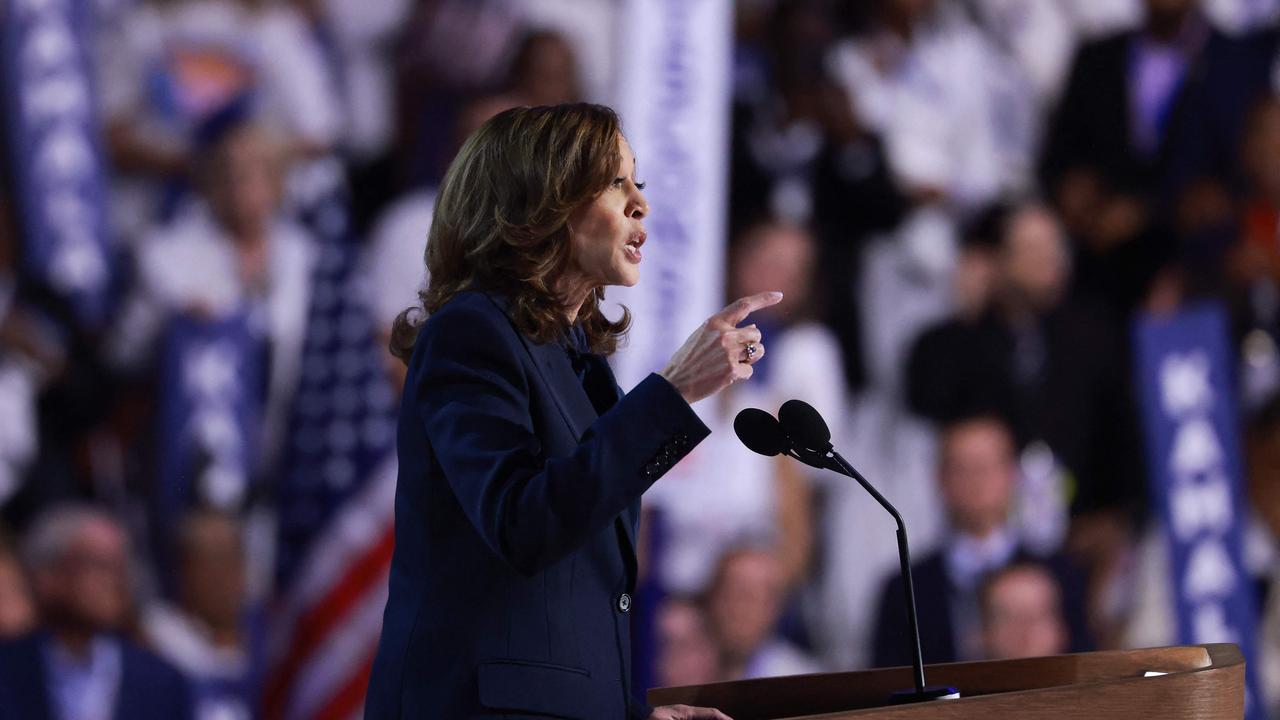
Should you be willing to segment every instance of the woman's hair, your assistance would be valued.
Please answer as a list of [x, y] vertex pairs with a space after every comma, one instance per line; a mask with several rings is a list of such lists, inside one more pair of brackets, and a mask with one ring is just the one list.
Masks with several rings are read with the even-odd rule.
[[[407, 364], [422, 323], [460, 291], [470, 288], [492, 291], [509, 297], [512, 318], [518, 330], [538, 343], [562, 338], [566, 332], [565, 299], [556, 295], [556, 283], [569, 265], [568, 221], [571, 213], [607, 189], [620, 167], [618, 114], [603, 105], [585, 104], [511, 108], [489, 119], [464, 144], [447, 171], [436, 204], [425, 254], [429, 283], [419, 294], [420, 304], [402, 311], [393, 324], [389, 349]], [[611, 354], [630, 325], [630, 314], [624, 309], [622, 319], [613, 323], [600, 311], [604, 288], [595, 288], [576, 315], [593, 353]]]

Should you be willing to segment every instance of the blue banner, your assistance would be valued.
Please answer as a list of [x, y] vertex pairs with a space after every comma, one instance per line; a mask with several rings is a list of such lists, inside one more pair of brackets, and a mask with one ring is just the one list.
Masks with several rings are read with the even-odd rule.
[[111, 273], [105, 201], [105, 177], [87, 53], [92, 45], [90, 31], [91, 8], [86, 0], [11, 0], [3, 7], [6, 14], [0, 28], [0, 73], [17, 211], [23, 242], [21, 247], [26, 271], [69, 300], [80, 322], [88, 328], [98, 328], [105, 321]]
[[1235, 381], [1225, 312], [1218, 304], [1199, 304], [1171, 316], [1139, 318], [1135, 330], [1137, 369], [1140, 387], [1152, 497], [1164, 526], [1180, 643], [1230, 642], [1239, 645], [1246, 660], [1246, 719], [1265, 720], [1255, 665], [1256, 617], [1251, 583], [1243, 564], [1242, 540], [1245, 515], [1242, 456], [1235, 396]]
[[163, 343], [160, 366], [159, 450], [159, 484], [154, 495], [162, 518], [174, 518], [196, 504], [237, 510], [248, 494], [257, 463], [259, 426], [265, 391], [266, 358], [263, 339], [252, 331], [246, 313], [219, 320], [205, 320], [178, 314], [171, 320]]

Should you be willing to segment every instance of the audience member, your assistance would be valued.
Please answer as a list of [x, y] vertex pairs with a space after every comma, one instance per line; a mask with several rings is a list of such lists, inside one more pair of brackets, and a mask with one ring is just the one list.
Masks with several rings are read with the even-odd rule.
[[[1238, 235], [1227, 251], [1224, 267], [1228, 297], [1233, 307], [1237, 336], [1242, 337], [1254, 330], [1261, 330], [1274, 340], [1280, 319], [1280, 242], [1276, 233], [1280, 224], [1280, 98], [1270, 96], [1259, 103], [1250, 115], [1241, 153], [1247, 179], [1247, 189], [1238, 220]], [[1246, 368], [1245, 381], [1249, 397], [1262, 399], [1278, 388], [1269, 385], [1280, 379], [1269, 377], [1256, 378], [1257, 368]], [[1268, 369], [1274, 373], [1274, 356]], [[1203, 269], [1216, 268], [1216, 262]]]
[[860, 250], [869, 235], [893, 228], [902, 217], [905, 203], [889, 173], [880, 136], [858, 120], [844, 89], [828, 78], [824, 61], [835, 37], [819, 2], [786, 2], [769, 11], [757, 68], [741, 70], [735, 93], [732, 120], [729, 228], [733, 238], [766, 217], [812, 226], [819, 240], [821, 260], [816, 278], [822, 291], [809, 299], [840, 342], [847, 384], [856, 388], [866, 380], [863, 362], [861, 328], [855, 302]]
[[0, 641], [22, 636], [34, 629], [36, 622], [36, 609], [18, 558], [4, 537], [0, 536]]
[[537, 30], [529, 33], [519, 45], [510, 66], [507, 92], [515, 97], [519, 105], [551, 105], [582, 100], [577, 61], [572, 47], [564, 37], [555, 32], [547, 30]]
[[[1011, 516], [1018, 478], [1017, 454], [1012, 433], [1002, 420], [985, 415], [951, 421], [942, 431], [938, 476], [938, 485], [950, 527], [940, 547], [911, 565], [924, 661], [932, 663], [979, 659], [984, 655], [978, 592], [982, 577], [1011, 563], [1021, 552]], [[904, 587], [897, 572], [884, 584], [879, 603], [874, 642], [875, 666], [904, 665], [911, 662]], [[1064, 589], [1064, 609], [1070, 631], [1070, 645], [1075, 651], [1088, 649], [1082, 582], [1065, 559], [1057, 555], [1048, 560]]]
[[270, 467], [282, 438], [290, 398], [297, 383], [317, 249], [310, 235], [282, 211], [281, 158], [272, 133], [254, 122], [251, 108], [231, 107], [211, 119], [202, 130], [205, 144], [198, 163], [201, 197], [187, 204], [172, 223], [155, 229], [137, 246], [137, 283], [123, 307], [106, 351], [117, 367], [134, 372], [153, 366], [158, 337], [170, 319], [182, 313], [205, 319], [223, 319], [246, 312], [252, 330], [269, 345], [261, 467]]
[[188, 0], [181, 2], [144, 1], [132, 4], [116, 35], [100, 38], [102, 49], [98, 76], [109, 154], [118, 173], [111, 202], [118, 230], [127, 241], [140, 237], [153, 223], [171, 217], [184, 181], [196, 162], [198, 128], [210, 117], [240, 97], [250, 95], [263, 107], [263, 122], [281, 136], [285, 158], [318, 158], [330, 152], [342, 137], [343, 118], [335, 83], [327, 68], [324, 51], [304, 16], [293, 5], [242, 0]]
[[717, 682], [721, 679], [719, 650], [709, 630], [706, 614], [701, 605], [691, 598], [679, 595], [666, 597], [657, 611], [657, 681], [659, 686], [666, 687], [703, 684]]
[[[748, 229], [733, 247], [730, 274], [730, 292], [735, 298], [773, 288], [784, 292], [783, 302], [753, 314], [752, 319], [771, 339], [767, 356], [754, 365], [753, 382], [734, 386], [714, 403], [703, 418], [716, 431], [646, 495], [646, 507], [661, 512], [666, 535], [665, 556], [657, 568], [668, 589], [692, 594], [705, 586], [719, 556], [745, 534], [767, 535], [774, 543], [789, 588], [807, 577], [815, 535], [810, 483], [814, 475], [787, 457], [766, 458], [745, 451], [730, 428], [737, 413], [747, 407], [761, 407], [774, 412], [787, 399], [801, 398], [815, 405], [838, 433], [842, 427], [844, 390], [837, 344], [828, 329], [807, 317], [817, 259], [815, 239], [804, 227], [783, 223], [760, 223]], [[724, 478], [733, 478], [733, 493], [724, 493]]]
[[1061, 587], [1051, 568], [1036, 561], [1016, 561], [994, 572], [982, 582], [979, 591], [979, 600], [982, 622], [982, 641], [985, 659], [997, 660], [1056, 655], [1068, 651], [1068, 632], [1063, 612]]
[[255, 665], [246, 631], [245, 550], [241, 523], [233, 516], [215, 510], [198, 510], [190, 513], [179, 523], [176, 541], [179, 566], [176, 605], [158, 601], [145, 610], [142, 619], [142, 632], [148, 643], [157, 653], [182, 671], [192, 683], [198, 717], [231, 720], [247, 720], [254, 717], [258, 690]]
[[907, 369], [907, 399], [915, 412], [940, 423], [977, 412], [996, 412], [1009, 421], [1021, 448], [1038, 439], [1046, 442], [1061, 469], [1071, 474], [1077, 487], [1072, 503], [1076, 513], [1115, 508], [1131, 510], [1144, 500], [1136, 451], [1136, 419], [1127, 398], [1125, 353], [1094, 305], [1067, 297], [1071, 266], [1063, 233], [1054, 213], [1039, 204], [1025, 203], [1010, 210], [992, 223], [998, 236], [991, 301], [977, 317], [955, 317], [926, 330], [913, 345]]
[[[397, 198], [386, 207], [373, 226], [362, 257], [363, 268], [371, 295], [370, 302], [380, 335], [380, 347], [389, 347], [391, 328], [396, 317], [415, 302], [416, 295], [426, 284], [422, 260], [433, 219], [436, 188], [427, 186], [415, 189]], [[513, 96], [505, 94], [479, 96], [465, 103], [459, 111], [454, 136], [455, 151], [485, 120], [517, 103]], [[388, 370], [397, 388], [403, 385], [406, 368], [403, 362], [391, 355], [388, 349], [386, 356]]]
[[861, 125], [885, 136], [890, 170], [908, 193], [921, 202], [942, 201], [955, 208], [976, 209], [991, 201], [1003, 189], [1018, 190], [1029, 166], [1032, 119], [1028, 94], [1008, 91], [1017, 84], [1016, 69], [1001, 63], [984, 36], [952, 6], [932, 0], [884, 0], [866, 32], [838, 43], [829, 61], [836, 80], [846, 89]]
[[[1041, 161], [1042, 181], [1077, 245], [1078, 286], [1103, 296], [1117, 312], [1116, 319], [1146, 297], [1160, 271], [1176, 258], [1174, 203], [1189, 182], [1205, 173], [1222, 142], [1236, 143], [1241, 121], [1230, 116], [1242, 108], [1238, 98], [1246, 91], [1244, 58], [1238, 42], [1217, 31], [1199, 10], [1197, 0], [1146, 0], [1143, 26], [1086, 43], [1077, 52], [1065, 92], [1049, 123]], [[1234, 163], [1234, 152], [1225, 156]]]
[[786, 585], [782, 567], [775, 554], [768, 550], [749, 547], [737, 547], [729, 550], [722, 556], [706, 594], [705, 606], [712, 633], [720, 649], [721, 672], [724, 679], [732, 680], [819, 672], [819, 665], [799, 649], [776, 634], [786, 595]]
[[194, 717], [189, 687], [180, 672], [124, 637], [131, 610], [128, 543], [123, 529], [114, 518], [97, 509], [83, 506], [58, 506], [39, 517], [24, 538], [23, 554], [39, 608], [40, 630], [0, 644], [0, 717], [28, 720], [177, 720]]
[[889, 0], [876, 4], [866, 29], [836, 44], [827, 62], [834, 77], [847, 94], [860, 125], [883, 137], [889, 174], [911, 203], [903, 220], [879, 242], [868, 243], [856, 271], [864, 367], [868, 384], [897, 402], [901, 395], [901, 370], [908, 343], [924, 325], [948, 314], [951, 277], [957, 257], [956, 223], [1003, 191], [1024, 187], [1030, 151], [1033, 103], [1029, 92], [1018, 91], [1017, 69], [1001, 63], [985, 37], [952, 4], [933, 1]]

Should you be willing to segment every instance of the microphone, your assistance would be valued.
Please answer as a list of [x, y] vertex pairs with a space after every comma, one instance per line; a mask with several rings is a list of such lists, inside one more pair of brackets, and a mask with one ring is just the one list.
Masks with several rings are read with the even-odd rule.
[[[757, 408], [748, 408], [739, 412], [734, 421], [734, 430], [739, 439], [748, 449], [765, 456], [787, 455], [817, 469], [834, 469], [839, 472], [839, 468], [832, 468], [828, 460], [820, 453], [798, 445], [792, 441], [780, 422], [767, 412]], [[825, 424], [819, 416], [817, 422], [825, 429]]]
[[828, 426], [819, 413], [810, 405], [798, 399], [792, 399], [783, 403], [778, 413], [780, 425], [787, 436], [803, 448], [819, 452], [823, 452], [831, 448], [831, 434]]
[[764, 456], [775, 456], [786, 451], [789, 447], [789, 442], [778, 420], [764, 410], [749, 407], [740, 412], [734, 420], [734, 430], [739, 439], [749, 449]]
[[764, 455], [786, 454], [816, 468], [832, 470], [855, 480], [892, 516], [896, 523], [901, 575], [905, 592], [905, 605], [911, 638], [915, 689], [895, 692], [891, 697], [893, 704], [959, 698], [959, 691], [949, 686], [926, 686], [925, 681], [914, 589], [905, 524], [898, 510], [833, 448], [829, 426], [818, 412], [809, 404], [797, 399], [791, 399], [781, 405], [778, 421], [761, 409], [751, 408], [741, 411], [735, 419], [734, 430], [748, 449]]

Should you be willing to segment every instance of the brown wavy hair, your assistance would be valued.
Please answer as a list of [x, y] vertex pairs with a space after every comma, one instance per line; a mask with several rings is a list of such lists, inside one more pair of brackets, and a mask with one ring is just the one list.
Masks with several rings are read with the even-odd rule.
[[[571, 213], [607, 189], [622, 164], [617, 142], [621, 132], [619, 116], [605, 105], [579, 104], [512, 108], [489, 119], [466, 141], [448, 169], [438, 196], [425, 252], [428, 284], [419, 294], [420, 304], [407, 309], [395, 319], [390, 340], [390, 352], [407, 363], [423, 321], [464, 289], [483, 289], [505, 295], [511, 302], [511, 315], [518, 330], [538, 343], [563, 338], [568, 327], [563, 299], [557, 295], [556, 284], [569, 264], [568, 221]], [[600, 308], [605, 289], [596, 287], [577, 314], [592, 352], [608, 355], [615, 351], [631, 322], [628, 310], [617, 323], [606, 319]]]

